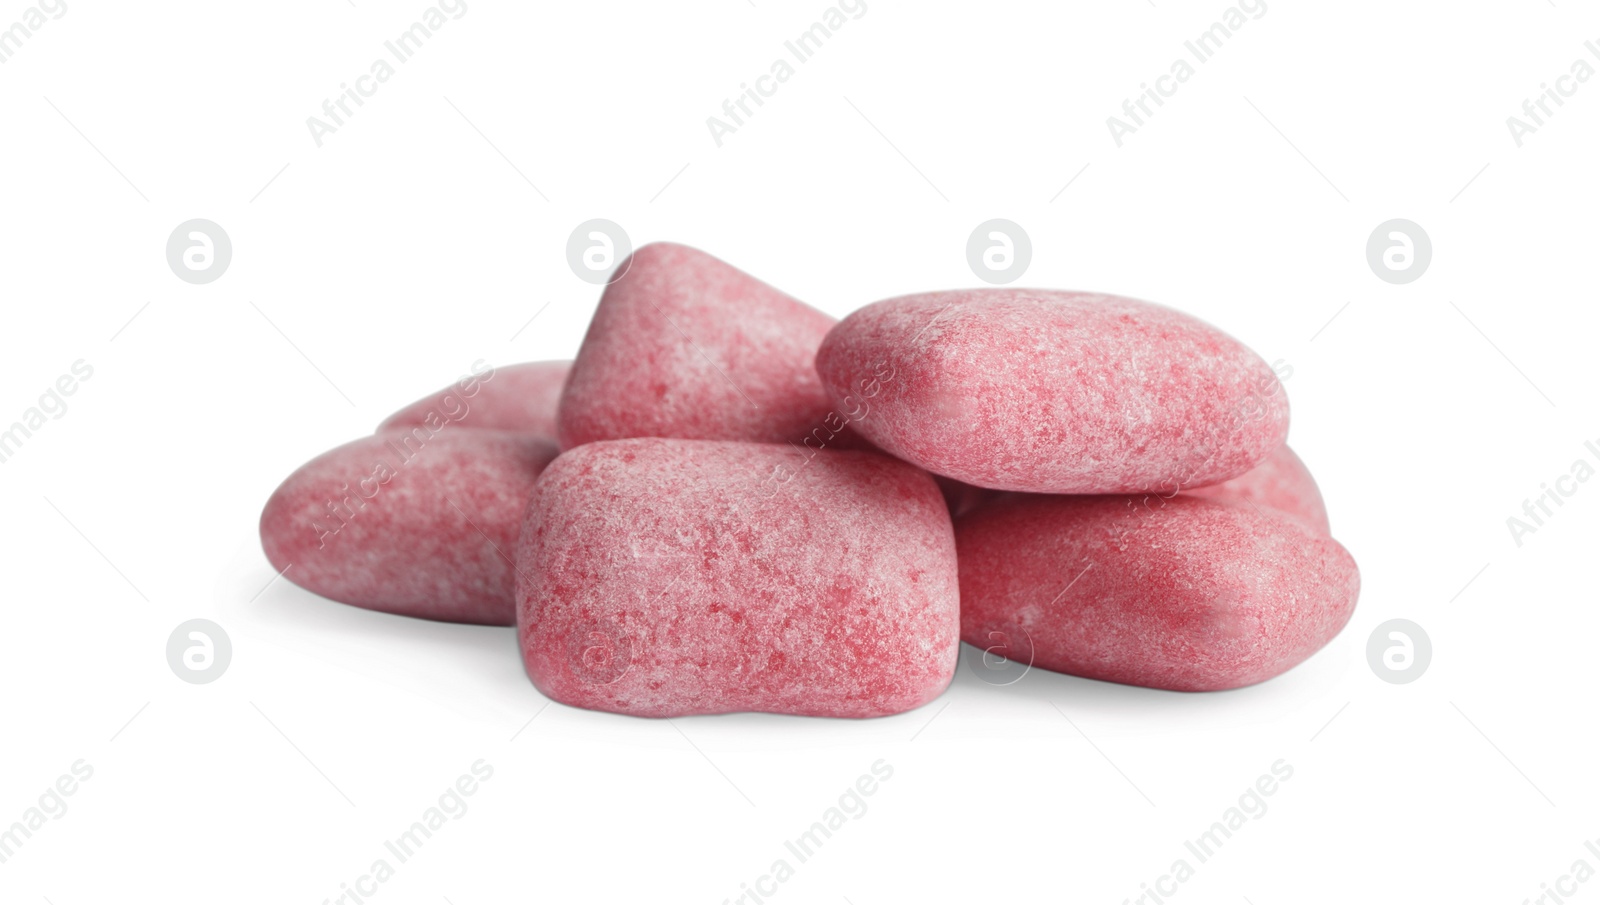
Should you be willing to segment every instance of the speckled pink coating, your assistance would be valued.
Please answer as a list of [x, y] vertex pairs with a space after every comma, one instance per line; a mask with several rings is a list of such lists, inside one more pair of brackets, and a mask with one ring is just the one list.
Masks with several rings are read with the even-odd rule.
[[1244, 474], [1223, 483], [1183, 492], [1187, 495], [1251, 503], [1276, 510], [1297, 517], [1324, 534], [1331, 533], [1325, 505], [1316, 482], [1300, 458], [1286, 445], [1279, 448], [1264, 462]]
[[515, 624], [513, 558], [522, 516], [537, 475], [558, 454], [553, 442], [524, 433], [448, 428], [430, 436], [427, 428], [394, 429], [345, 444], [315, 458], [291, 474], [269, 499], [261, 516], [260, 533], [268, 560], [287, 580], [330, 599], [370, 609], [445, 621], [501, 625]]
[[392, 414], [379, 425], [378, 431], [401, 427], [446, 425], [471, 428], [528, 432], [555, 441], [557, 434], [557, 412], [560, 396], [571, 365], [571, 361], [535, 361], [488, 369], [483, 374], [468, 374], [455, 383]]
[[1186, 496], [1085, 497], [1020, 495], [977, 509], [956, 520], [964, 641], [986, 649], [1001, 647], [1009, 658], [1042, 668], [1095, 679], [1180, 691], [1222, 690], [1254, 684], [1285, 672], [1328, 643], [1350, 619], [1359, 593], [1358, 567], [1340, 544], [1288, 515], [1243, 504]]
[[1048, 290], [978, 289], [912, 295], [874, 303], [848, 316], [825, 337], [815, 361], [825, 386], [842, 407], [865, 397], [874, 411], [854, 427], [868, 440], [908, 462], [983, 488], [1049, 493], [1147, 492], [1217, 483], [1246, 472], [1284, 442], [1288, 427], [1288, 401], [1271, 367], [1239, 342], [1197, 319], [1159, 305], [1109, 295]]
[[607, 286], [576, 359], [560, 405], [559, 424], [562, 449], [600, 440], [646, 436], [798, 443], [826, 423], [833, 408], [812, 366], [815, 350], [835, 320], [703, 252], [680, 245], [659, 242], [639, 248], [618, 267], [623, 275]]
[[959, 605], [954, 543], [945, 502], [926, 472], [878, 453], [826, 450], [796, 470], [797, 453], [787, 445], [645, 438], [589, 444], [566, 452], [550, 465], [534, 489], [519, 549], [518, 625], [527, 672], [544, 695], [573, 706], [652, 717], [747, 711], [842, 717], [877, 717], [918, 707], [937, 696], [952, 679], [958, 651]]

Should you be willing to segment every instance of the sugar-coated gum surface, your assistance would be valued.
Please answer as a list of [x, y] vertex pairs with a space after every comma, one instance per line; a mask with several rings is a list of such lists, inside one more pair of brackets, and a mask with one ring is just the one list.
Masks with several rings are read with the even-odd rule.
[[1251, 503], [1293, 515], [1324, 534], [1330, 533], [1327, 511], [1320, 491], [1312, 475], [1297, 455], [1286, 445], [1280, 447], [1264, 462], [1244, 474], [1220, 484], [1185, 491], [1186, 495]]
[[435, 426], [444, 425], [531, 433], [554, 441], [557, 436], [556, 414], [559, 400], [571, 361], [535, 361], [487, 369], [482, 373], [467, 374], [455, 383], [392, 414], [379, 425], [378, 432], [398, 427]]
[[1342, 545], [1293, 516], [1243, 503], [1188, 496], [1054, 496], [1017, 494], [957, 518], [955, 528], [960, 561], [963, 640], [1033, 666], [1095, 679], [1174, 690], [1203, 691], [1241, 687], [1271, 678], [1298, 664], [1331, 640], [1351, 617], [1360, 587], [1356, 564]]
[[291, 582], [333, 600], [375, 610], [446, 621], [502, 625], [514, 624], [514, 552], [526, 501], [540, 472], [558, 453], [553, 443], [530, 434], [448, 427], [434, 435], [427, 428], [393, 429], [340, 446], [311, 460], [289, 476], [268, 500], [260, 521], [261, 542], [271, 564]]
[[877, 453], [822, 451], [808, 461], [787, 444], [641, 439], [594, 443], [566, 452], [547, 469], [534, 491], [519, 547], [518, 630], [529, 676], [543, 693], [568, 705], [654, 717], [744, 711], [851, 717], [879, 716], [914, 708], [936, 697], [951, 680], [957, 656], [959, 615], [955, 552], [945, 500], [926, 472]]
[[618, 267], [622, 275], [606, 288], [576, 359], [558, 411], [562, 449], [600, 440], [647, 436], [799, 443], [828, 424], [842, 425], [813, 368], [813, 356], [835, 320], [707, 254], [685, 246], [659, 242], [639, 248]]
[[817, 369], [836, 404], [847, 408], [865, 401], [873, 410], [854, 429], [881, 449], [937, 474], [985, 488], [1044, 493], [1154, 492], [1217, 483], [1247, 472], [1283, 443], [1288, 427], [1288, 402], [1274, 370], [1241, 343], [1193, 317], [1158, 305], [1109, 295], [1045, 290], [983, 289], [927, 293], [876, 302], [850, 315], [831, 330], [817, 352]]

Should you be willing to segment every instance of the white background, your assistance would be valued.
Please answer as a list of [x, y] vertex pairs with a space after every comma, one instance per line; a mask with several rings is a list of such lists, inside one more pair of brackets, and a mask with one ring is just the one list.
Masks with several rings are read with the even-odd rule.
[[[80, 358], [94, 375], [0, 470], [5, 593], [0, 641], [0, 826], [18, 819], [79, 758], [94, 775], [0, 870], [4, 902], [319, 902], [339, 896], [472, 762], [485, 758], [494, 776], [373, 898], [382, 903], [708, 902], [737, 898], [880, 757], [895, 771], [855, 818], [774, 893], [778, 902], [1122, 901], [1139, 897], [1278, 758], [1295, 771], [1254, 818], [1174, 893], [1179, 903], [1524, 902], [1568, 872], [1600, 830], [1594, 761], [1597, 480], [1518, 547], [1505, 523], [1600, 440], [1595, 397], [1598, 78], [1517, 147], [1504, 120], [1600, 40], [1600, 13], [1574, 2], [1269, 4], [1119, 149], [1104, 122], [1225, 10], [1217, 3], [869, 3], [719, 149], [704, 122], [824, 12], [824, 3], [494, 4], [473, 0], [319, 149], [304, 123], [425, 10], [423, 2], [70, 3], [2, 65], [0, 422], [10, 424]], [[570, 230], [596, 216], [622, 223], [636, 244], [664, 238], [698, 246], [837, 316], [889, 294], [976, 284], [964, 247], [978, 222], [1004, 216], [1030, 232], [1035, 257], [1020, 285], [1106, 290], [1182, 307], [1291, 366], [1292, 442], [1319, 478], [1338, 536], [1363, 569], [1354, 621], [1330, 646], [1284, 677], [1236, 692], [1186, 696], [1034, 672], [1003, 689], [963, 667], [946, 696], [917, 712], [864, 722], [745, 715], [652, 722], [547, 705], [525, 677], [511, 630], [426, 623], [339, 606], [274, 579], [255, 534], [260, 505], [293, 468], [484, 360], [497, 365], [573, 354], [599, 294], [565, 264]], [[180, 683], [164, 657], [168, 633], [192, 617], [215, 619], [233, 638], [232, 666], [212, 685]], [[1408, 286], [1380, 282], [1364, 259], [1368, 233], [1396, 216], [1421, 223], [1434, 242], [1431, 269]], [[209, 286], [180, 282], [163, 257], [173, 227], [196, 216], [221, 223], [235, 246], [230, 269]], [[1403, 616], [1432, 636], [1433, 664], [1414, 685], [1381, 683], [1364, 654], [1373, 628]], [[6, 0], [0, 29], [22, 19], [25, 6]], [[1600, 901], [1598, 878], [1571, 901]]]

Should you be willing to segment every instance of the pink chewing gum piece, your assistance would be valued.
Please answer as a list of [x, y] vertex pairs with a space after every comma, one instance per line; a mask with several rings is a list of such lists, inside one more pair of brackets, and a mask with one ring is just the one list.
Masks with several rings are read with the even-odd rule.
[[827, 335], [818, 352], [815, 366], [839, 407], [871, 406], [855, 430], [883, 450], [935, 473], [985, 488], [1044, 493], [1158, 492], [1221, 482], [1250, 470], [1283, 443], [1288, 427], [1288, 403], [1273, 369], [1242, 344], [1198, 319], [1158, 305], [1109, 295], [1046, 290], [986, 289], [927, 293], [876, 302], [848, 316]]
[[787, 445], [646, 438], [588, 444], [564, 453], [547, 469], [534, 489], [519, 546], [518, 625], [527, 673], [542, 693], [570, 706], [652, 717], [749, 711], [836, 717], [870, 717], [906, 711], [934, 699], [951, 681], [958, 651], [959, 609], [955, 551], [946, 504], [926, 472], [878, 453], [823, 450], [807, 460]]
[[1279, 448], [1264, 462], [1244, 474], [1220, 484], [1184, 491], [1184, 495], [1249, 503], [1279, 511], [1297, 517], [1323, 534], [1330, 534], [1330, 526], [1323, 498], [1313, 477], [1297, 455], [1286, 445]]
[[1211, 691], [1247, 686], [1282, 674], [1327, 644], [1349, 620], [1357, 600], [1360, 580], [1355, 562], [1341, 544], [1289, 515], [1244, 504], [1189, 496], [1095, 497], [1017, 495], [978, 509], [956, 520], [964, 641], [1022, 663], [1087, 678], [1179, 691]]
[[524, 507], [539, 473], [558, 453], [553, 443], [530, 434], [485, 430], [464, 430], [428, 436], [428, 428], [390, 430], [345, 444], [315, 458], [291, 474], [268, 500], [259, 522], [262, 544], [270, 563], [293, 583], [329, 599], [369, 609], [444, 621], [499, 625], [515, 624], [513, 560]]
[[844, 429], [846, 418], [834, 410], [811, 364], [818, 345], [835, 320], [699, 250], [668, 243], [653, 243], [638, 249], [619, 266], [620, 277], [606, 287], [574, 364], [559, 406], [559, 430], [563, 450], [594, 441], [645, 436], [800, 443], [821, 429], [830, 438]]
[[398, 427], [428, 426], [436, 430], [443, 425], [531, 433], [555, 441], [557, 434], [557, 410], [560, 396], [571, 365], [571, 361], [539, 361], [515, 364], [469, 375], [437, 393], [419, 400], [392, 414], [379, 425], [378, 432]]

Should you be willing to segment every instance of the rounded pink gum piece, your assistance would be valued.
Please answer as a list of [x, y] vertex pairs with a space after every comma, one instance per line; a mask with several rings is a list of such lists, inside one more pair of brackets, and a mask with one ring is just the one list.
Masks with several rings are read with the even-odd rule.
[[981, 487], [1041, 493], [1105, 493], [1152, 492], [1217, 483], [1247, 472], [1283, 443], [1288, 429], [1288, 403], [1273, 369], [1241, 343], [1195, 318], [1155, 304], [1108, 295], [1047, 290], [983, 289], [927, 293], [877, 302], [853, 313], [828, 332], [815, 361], [826, 388], [843, 409], [866, 401], [872, 410], [854, 429], [881, 449], [930, 471]]
[[1327, 644], [1349, 620], [1357, 600], [1360, 580], [1355, 562], [1340, 544], [1291, 516], [1238, 503], [1187, 496], [1086, 497], [1018, 495], [978, 509], [955, 521], [962, 601], [962, 636], [966, 642], [1033, 666], [1093, 679], [1179, 691], [1213, 691], [1247, 686], [1282, 674]]
[[835, 320], [699, 250], [668, 243], [653, 243], [638, 249], [618, 267], [619, 277], [606, 287], [574, 364], [560, 404], [559, 425], [562, 449], [601, 440], [646, 436], [798, 443], [822, 428], [830, 436], [846, 425], [822, 389], [812, 363], [817, 347]]
[[872, 717], [913, 709], [937, 697], [953, 677], [959, 642], [959, 603], [955, 551], [946, 504], [926, 472], [878, 453], [823, 450], [807, 461], [786, 445], [647, 438], [593, 443], [565, 452], [544, 472], [530, 501], [518, 552], [518, 626], [527, 672], [541, 693], [571, 706], [651, 717], [748, 711], [836, 717]]
[[1244, 474], [1220, 484], [1184, 491], [1185, 495], [1258, 505], [1296, 517], [1325, 535], [1331, 532], [1323, 497], [1313, 477], [1300, 458], [1286, 445], [1279, 448], [1264, 462]]
[[290, 475], [268, 500], [260, 520], [260, 535], [268, 560], [287, 580], [329, 599], [373, 610], [445, 621], [498, 625], [515, 624], [513, 557], [524, 508], [539, 473], [558, 453], [553, 443], [530, 434], [487, 430], [466, 430], [427, 436], [427, 428], [390, 430], [340, 446], [311, 460]]
[[480, 375], [469, 375], [438, 392], [415, 402], [389, 416], [378, 426], [378, 432], [399, 427], [427, 426], [435, 430], [444, 425], [483, 429], [527, 432], [555, 441], [557, 434], [557, 408], [571, 361], [536, 361], [495, 368]]

